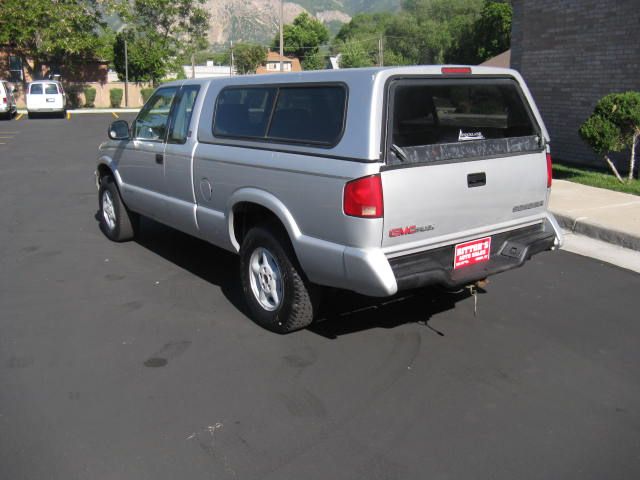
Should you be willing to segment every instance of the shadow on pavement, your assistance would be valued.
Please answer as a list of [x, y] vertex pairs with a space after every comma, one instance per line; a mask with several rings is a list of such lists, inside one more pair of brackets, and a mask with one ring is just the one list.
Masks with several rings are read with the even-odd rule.
[[325, 298], [325, 306], [319, 321], [312, 325], [309, 330], [326, 338], [334, 339], [343, 335], [376, 328], [391, 329], [407, 323], [421, 323], [438, 335], [445, 336], [427, 323], [434, 315], [455, 308], [456, 303], [470, 296], [466, 289], [456, 293], [445, 292], [437, 288], [425, 288], [411, 291], [403, 292], [393, 297], [381, 299], [361, 296], [350, 292], [340, 291], [331, 292], [330, 298]]
[[[420, 322], [440, 336], [444, 335], [427, 324], [433, 315], [455, 308], [456, 303], [470, 297], [469, 291], [463, 289], [458, 292], [452, 293], [436, 288], [425, 288], [401, 293], [391, 298], [376, 298], [363, 296], [352, 292], [329, 289], [325, 292], [319, 318], [308, 330], [329, 339], [335, 339], [343, 335], [378, 328], [391, 329], [404, 324]], [[136, 243], [206, 281], [220, 287], [223, 294], [235, 308], [249, 318], [248, 311], [244, 300], [239, 274], [239, 259], [236, 255], [148, 218], [142, 217], [139, 231], [135, 239]], [[97, 212], [95, 218], [100, 220]]]
[[135, 238], [135, 242], [167, 260], [212, 284], [219, 286], [223, 294], [231, 303], [235, 307], [246, 316], [249, 316], [245, 305], [239, 275], [239, 260], [237, 255], [216, 247], [206, 242], [142, 216], [139, 231]]

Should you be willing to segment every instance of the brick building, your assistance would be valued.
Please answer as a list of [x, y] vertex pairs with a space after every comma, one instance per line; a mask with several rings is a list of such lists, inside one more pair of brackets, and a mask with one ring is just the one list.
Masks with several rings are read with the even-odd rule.
[[597, 101], [607, 93], [640, 90], [640, 40], [638, 36], [640, 21], [640, 0], [561, 0], [513, 0], [513, 18], [511, 52], [511, 66], [521, 72], [532, 92], [550, 133], [553, 156], [566, 162], [602, 165], [601, 161], [580, 138], [577, 132], [580, 125], [592, 112]]

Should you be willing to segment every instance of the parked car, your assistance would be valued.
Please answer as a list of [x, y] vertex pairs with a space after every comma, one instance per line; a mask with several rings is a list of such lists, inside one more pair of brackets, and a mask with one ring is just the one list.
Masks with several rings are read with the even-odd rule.
[[62, 85], [59, 81], [51, 80], [40, 80], [32, 82], [28, 85], [26, 96], [26, 106], [30, 119], [34, 114], [47, 113], [58, 113], [63, 119], [66, 114], [66, 104], [67, 98]]
[[131, 126], [121, 119], [110, 124], [108, 140], [99, 147], [96, 175], [102, 231], [114, 242], [133, 239], [141, 214], [240, 255], [241, 284], [253, 320], [271, 330], [285, 333], [308, 326], [314, 318], [323, 287], [345, 289], [371, 296], [388, 297], [400, 291], [436, 284], [454, 288], [473, 284], [499, 272], [522, 266], [532, 255], [558, 247], [563, 240], [559, 226], [547, 208], [552, 176], [548, 133], [525, 82], [515, 70], [481, 67], [417, 66], [178, 81], [160, 86], [144, 106]]
[[9, 83], [3, 80], [0, 80], [0, 116], [7, 119], [11, 119], [15, 114], [17, 110], [17, 107], [13, 91], [13, 87], [10, 86]]

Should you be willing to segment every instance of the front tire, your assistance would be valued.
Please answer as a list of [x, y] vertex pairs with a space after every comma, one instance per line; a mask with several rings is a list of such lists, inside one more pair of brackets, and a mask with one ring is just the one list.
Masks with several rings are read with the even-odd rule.
[[100, 181], [99, 196], [99, 217], [100, 227], [104, 234], [111, 240], [117, 242], [122, 242], [130, 240], [134, 238], [135, 232], [134, 226], [137, 218], [133, 212], [129, 212], [122, 200], [120, 196], [119, 191], [112, 177], [108, 176], [103, 176]]
[[318, 307], [318, 297], [315, 287], [305, 279], [286, 234], [274, 227], [257, 226], [251, 229], [244, 238], [240, 251], [240, 274], [244, 295], [252, 317], [258, 324], [271, 331], [279, 333], [287, 333], [307, 327], [311, 324]]

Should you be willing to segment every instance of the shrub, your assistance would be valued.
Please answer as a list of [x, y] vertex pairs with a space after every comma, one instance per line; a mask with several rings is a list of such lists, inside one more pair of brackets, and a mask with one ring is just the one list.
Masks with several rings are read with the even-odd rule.
[[636, 146], [640, 137], [640, 92], [628, 91], [630, 92], [610, 94], [602, 98], [597, 104], [592, 115], [582, 124], [579, 130], [579, 134], [591, 147], [597, 154], [601, 155], [620, 182], [624, 182], [610, 157], [610, 152], [621, 152], [629, 148], [630, 152], [628, 180], [632, 181], [635, 165], [635, 156]]
[[116, 108], [120, 107], [123, 95], [123, 89], [119, 88], [114, 88], [110, 90], [110, 103], [112, 108]]
[[67, 99], [67, 106], [73, 109], [79, 108], [80, 104], [80, 98], [79, 91], [74, 87], [69, 87], [66, 89]]
[[96, 89], [92, 87], [88, 87], [84, 89], [84, 106], [88, 108], [92, 108], [96, 106]]
[[154, 90], [154, 88], [142, 88], [140, 92], [143, 100], [143, 103], [146, 103], [147, 101], [151, 96]]

